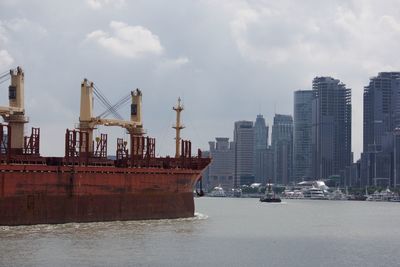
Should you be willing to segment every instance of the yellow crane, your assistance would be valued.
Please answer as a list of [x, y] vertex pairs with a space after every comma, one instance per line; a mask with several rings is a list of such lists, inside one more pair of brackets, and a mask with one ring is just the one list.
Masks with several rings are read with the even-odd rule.
[[16, 67], [18, 68], [10, 70], [11, 81], [11, 85], [9, 87], [9, 107], [0, 107], [0, 114], [3, 118], [5, 122], [7, 122], [11, 129], [11, 149], [17, 151], [22, 150], [24, 146], [24, 125], [28, 122], [28, 118], [25, 116], [24, 99], [24, 73], [21, 67]]
[[[80, 106], [79, 129], [88, 132], [89, 138], [89, 152], [93, 152], [93, 130], [99, 125], [110, 126], [114, 126], [121, 127], [126, 129], [130, 135], [139, 136], [143, 135], [144, 131], [142, 121], [141, 111], [142, 101], [142, 92], [138, 89], [131, 91], [131, 113], [130, 120], [102, 118], [101, 116], [94, 116], [93, 109], [94, 83], [84, 79], [81, 85], [81, 101]], [[115, 108], [109, 104], [109, 111], [115, 113]]]

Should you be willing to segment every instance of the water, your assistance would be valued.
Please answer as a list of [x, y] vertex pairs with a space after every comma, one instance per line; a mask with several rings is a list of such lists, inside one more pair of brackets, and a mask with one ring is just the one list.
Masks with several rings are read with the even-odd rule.
[[54, 225], [47, 225], [12, 227], [0, 227], [0, 266], [400, 266], [400, 203], [288, 200], [282, 203], [260, 203], [257, 199], [207, 198], [196, 199], [196, 217], [188, 219], [147, 221], [116, 222]]

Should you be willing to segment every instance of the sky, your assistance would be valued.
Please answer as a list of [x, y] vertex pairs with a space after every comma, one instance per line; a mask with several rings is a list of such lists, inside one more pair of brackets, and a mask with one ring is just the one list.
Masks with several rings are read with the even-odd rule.
[[[143, 93], [143, 121], [148, 135], [157, 138], [156, 151], [162, 155], [174, 153], [174, 132], [171, 127], [176, 117], [172, 109], [178, 97], [182, 98], [185, 109], [182, 115], [186, 128], [182, 131], [183, 138], [192, 140], [193, 146], [208, 150], [208, 141], [221, 136], [232, 138], [234, 120], [255, 120], [257, 114], [263, 114], [271, 127], [274, 114], [293, 114], [293, 91], [301, 89], [310, 89], [314, 76], [331, 76], [340, 80], [352, 89], [352, 145], [355, 159], [359, 158], [362, 147], [362, 101], [363, 89], [372, 77], [383, 71], [399, 71], [398, 49], [400, 41], [400, 2], [388, 0], [376, 1], [372, 0], [302, 1], [221, 0], [177, 1], [79, 0], [62, 1], [46, 0], [0, 0], [0, 73], [20, 65], [25, 71], [25, 106], [30, 122], [27, 135], [31, 126], [41, 127], [41, 154], [51, 156], [64, 155], [64, 131], [75, 126], [79, 119], [80, 84], [83, 78], [93, 81], [113, 104], [134, 89], [139, 87]], [[113, 154], [117, 137], [128, 138], [123, 129], [100, 127], [94, 133], [109, 133], [109, 154]], [[0, 105], [7, 106], [7, 84], [0, 84]], [[129, 118], [129, 106], [119, 111], [125, 118]], [[104, 109], [95, 100], [95, 113], [100, 114]]]

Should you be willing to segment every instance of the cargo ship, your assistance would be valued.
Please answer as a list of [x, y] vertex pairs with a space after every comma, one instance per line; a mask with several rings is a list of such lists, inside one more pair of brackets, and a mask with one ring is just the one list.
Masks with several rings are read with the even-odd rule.
[[[176, 112], [176, 124], [175, 157], [155, 157], [155, 139], [145, 136], [141, 117], [142, 93], [138, 88], [130, 93], [128, 101], [131, 101], [130, 120], [112, 119], [93, 115], [93, 107], [94, 95], [103, 100], [108, 108], [106, 113], [114, 113], [121, 101], [112, 106], [96, 88], [93, 82], [84, 79], [81, 85], [80, 114], [79, 122], [75, 128], [66, 130], [65, 139], [65, 155], [61, 157], [46, 157], [40, 155], [40, 128], [32, 128], [30, 136], [24, 136], [24, 130], [29, 117], [25, 116], [24, 99], [24, 71], [19, 67], [7, 73], [11, 81], [9, 88], [9, 106], [0, 107], [0, 113], [4, 122], [0, 124], [0, 225], [10, 225], [55, 224], [73, 222], [89, 222], [178, 218], [194, 216], [194, 191], [196, 184], [201, 178], [201, 172], [210, 162], [210, 158], [203, 158], [199, 149], [196, 156], [192, 156], [191, 142], [180, 138], [180, 131], [184, 128], [180, 121], [180, 114], [183, 109], [180, 99], [173, 108]], [[94, 130], [100, 125], [123, 127], [130, 137], [125, 140], [118, 138], [115, 159], [108, 158], [106, 133], [94, 138]]]

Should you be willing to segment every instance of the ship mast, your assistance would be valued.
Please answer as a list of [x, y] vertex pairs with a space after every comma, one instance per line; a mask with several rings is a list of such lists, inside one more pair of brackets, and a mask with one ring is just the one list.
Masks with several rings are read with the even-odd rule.
[[24, 146], [24, 125], [28, 122], [28, 118], [25, 116], [24, 99], [24, 73], [21, 67], [17, 67], [16, 69], [10, 70], [11, 80], [11, 84], [9, 87], [9, 107], [0, 107], [0, 114], [3, 118], [6, 123], [7, 121], [11, 129], [11, 140], [10, 149], [18, 154], [22, 153]]
[[178, 158], [180, 157], [180, 139], [181, 141], [180, 135], [180, 131], [185, 127], [181, 124], [180, 119], [180, 114], [183, 110], [184, 108], [182, 104], [181, 103], [181, 98], [178, 98], [178, 102], [176, 106], [172, 109], [176, 111], [176, 124], [171, 128], [174, 128], [176, 131], [176, 138], [175, 136], [176, 144], [176, 150], [175, 157]]

